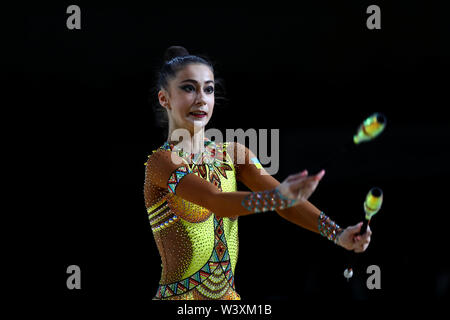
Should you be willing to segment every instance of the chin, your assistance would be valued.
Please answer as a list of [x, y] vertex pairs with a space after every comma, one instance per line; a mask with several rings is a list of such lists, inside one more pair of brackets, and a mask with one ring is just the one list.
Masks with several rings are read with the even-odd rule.
[[188, 121], [191, 127], [193, 128], [194, 126], [196, 127], [200, 127], [200, 128], [204, 127], [208, 124], [209, 120], [209, 118], [202, 119], [200, 120], [189, 118]]

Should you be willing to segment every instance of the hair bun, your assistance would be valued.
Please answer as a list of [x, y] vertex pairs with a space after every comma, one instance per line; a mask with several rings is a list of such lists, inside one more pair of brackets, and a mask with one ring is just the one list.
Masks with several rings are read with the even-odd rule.
[[184, 47], [180, 46], [172, 46], [168, 48], [167, 48], [164, 55], [164, 59], [166, 62], [171, 60], [176, 57], [184, 56], [189, 55], [189, 53]]

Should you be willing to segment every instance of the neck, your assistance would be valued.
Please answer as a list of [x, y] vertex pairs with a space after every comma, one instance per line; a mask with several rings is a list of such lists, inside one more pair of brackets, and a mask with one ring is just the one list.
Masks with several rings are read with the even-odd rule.
[[204, 127], [195, 127], [195, 125], [193, 130], [189, 130], [185, 128], [176, 128], [173, 126], [169, 126], [168, 142], [178, 146], [188, 153], [198, 153], [203, 152], [204, 146], [204, 140], [205, 134]]

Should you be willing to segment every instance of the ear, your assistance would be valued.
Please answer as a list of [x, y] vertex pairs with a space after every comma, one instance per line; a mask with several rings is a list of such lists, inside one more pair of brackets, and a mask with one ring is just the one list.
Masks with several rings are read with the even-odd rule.
[[165, 108], [170, 109], [168, 97], [168, 92], [166, 90], [162, 89], [158, 92], [158, 99], [161, 106]]

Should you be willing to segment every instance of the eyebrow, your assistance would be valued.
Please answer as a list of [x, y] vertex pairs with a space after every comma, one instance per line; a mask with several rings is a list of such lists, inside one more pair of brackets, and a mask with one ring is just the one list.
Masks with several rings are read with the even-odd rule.
[[[182, 81], [181, 82], [181, 83], [188, 82], [199, 83], [195, 80], [191, 79], [187, 79]], [[213, 83], [214, 85], [214, 81], [212, 80], [208, 80], [204, 82], [207, 83]]]

